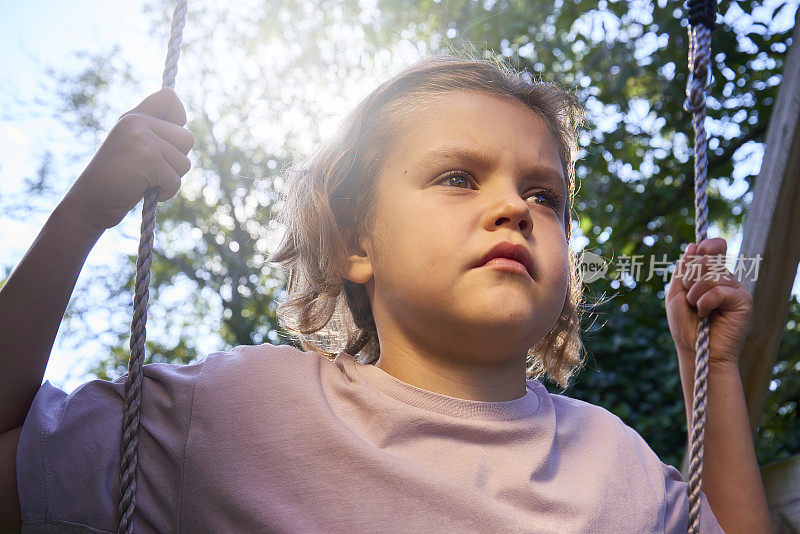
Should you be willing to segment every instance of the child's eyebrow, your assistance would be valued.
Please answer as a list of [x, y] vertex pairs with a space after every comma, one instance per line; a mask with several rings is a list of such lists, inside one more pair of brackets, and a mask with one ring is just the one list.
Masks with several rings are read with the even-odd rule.
[[[445, 162], [451, 162], [462, 161], [480, 169], [488, 169], [494, 166], [495, 162], [491, 156], [467, 146], [454, 145], [440, 147], [422, 156], [418, 161], [418, 165], [423, 168], [430, 168]], [[545, 166], [537, 166], [527, 169], [526, 175], [538, 178], [545, 178], [558, 186], [562, 191], [566, 191], [566, 181], [561, 170], [547, 165]]]

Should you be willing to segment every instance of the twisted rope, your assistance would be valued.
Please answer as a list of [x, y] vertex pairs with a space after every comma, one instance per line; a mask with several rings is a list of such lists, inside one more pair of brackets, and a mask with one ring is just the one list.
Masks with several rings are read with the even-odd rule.
[[[133, 317], [131, 329], [129, 372], [126, 382], [126, 393], [120, 471], [121, 475], [118, 534], [132, 534], [135, 499], [139, 419], [141, 411], [142, 381], [142, 365], [146, 335], [147, 310], [149, 299], [149, 283], [158, 189], [154, 187], [145, 191], [142, 212], [141, 235], [137, 259]], [[692, 122], [695, 135], [694, 155], [695, 187], [695, 230], [697, 243], [706, 239], [708, 224], [707, 189], [707, 138], [704, 126], [706, 89], [710, 72], [711, 46], [711, 31], [714, 26], [715, 0], [690, 0], [689, 53], [688, 59], [690, 75], [687, 84], [685, 109], [693, 114]], [[689, 534], [698, 534], [704, 434], [706, 415], [706, 398], [709, 350], [709, 317], [700, 318], [697, 334], [697, 350], [691, 436], [689, 497], [690, 505]], [[178, 0], [173, 14], [165, 68], [162, 77], [164, 87], [174, 88], [180, 49], [187, 11], [187, 0]]]
[[[142, 391], [142, 364], [144, 357], [150, 273], [157, 201], [159, 189], [155, 186], [145, 190], [142, 212], [141, 234], [136, 269], [134, 307], [131, 329], [129, 370], [126, 382], [126, 392], [120, 467], [121, 478], [118, 511], [118, 534], [132, 534], [135, 506], [136, 472], [138, 460], [138, 438]], [[163, 77], [163, 87], [174, 88], [181, 42], [187, 11], [187, 0], [178, 0], [173, 14], [167, 55]]]
[[[695, 231], [697, 244], [706, 239], [708, 226], [707, 183], [707, 137], [704, 125], [706, 114], [706, 90], [710, 84], [711, 36], [716, 8], [715, 0], [689, 0], [689, 77], [687, 81], [685, 110], [692, 113], [692, 123], [695, 137], [694, 152], [695, 196]], [[699, 534], [699, 515], [703, 465], [707, 383], [709, 355], [710, 323], [708, 315], [698, 321], [697, 336], [690, 452], [689, 502], [690, 506], [688, 533]]]

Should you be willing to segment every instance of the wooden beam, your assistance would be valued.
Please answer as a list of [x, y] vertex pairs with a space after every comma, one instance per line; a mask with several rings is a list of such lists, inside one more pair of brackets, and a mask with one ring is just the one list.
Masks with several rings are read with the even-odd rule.
[[747, 275], [741, 282], [751, 292], [754, 302], [752, 328], [744, 347], [740, 365], [752, 431], [757, 431], [780, 342], [786, 324], [792, 285], [797, 273], [800, 254], [800, 88], [800, 10], [798, 10], [791, 46], [785, 58], [782, 79], [777, 100], [771, 114], [761, 169], [756, 181], [752, 202], [745, 215], [743, 236], [738, 267], [746, 271], [755, 257], [762, 257], [756, 280]]
[[776, 534], [796, 532], [800, 532], [800, 454], [778, 461], [761, 468], [761, 472], [769, 507], [773, 530]]

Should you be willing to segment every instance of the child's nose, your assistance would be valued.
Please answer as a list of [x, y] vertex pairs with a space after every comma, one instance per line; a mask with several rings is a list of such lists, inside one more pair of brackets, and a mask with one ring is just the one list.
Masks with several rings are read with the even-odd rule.
[[533, 225], [533, 222], [528, 203], [515, 192], [512, 194], [506, 195], [491, 209], [487, 220], [493, 228], [504, 225], [508, 225], [511, 229], [522, 231], [526, 239], [529, 236]]

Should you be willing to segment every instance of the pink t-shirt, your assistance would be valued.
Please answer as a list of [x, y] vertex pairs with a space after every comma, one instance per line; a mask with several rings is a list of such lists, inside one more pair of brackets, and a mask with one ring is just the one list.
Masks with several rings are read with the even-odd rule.
[[[687, 486], [676, 469], [662, 463], [638, 434], [610, 412], [590, 404], [548, 392], [539, 381], [529, 380], [526, 395], [512, 401], [484, 402], [455, 398], [414, 387], [371, 365], [362, 365], [343, 352], [332, 361], [317, 353], [266, 344], [211, 354], [200, 362], [184, 366], [155, 364], [145, 366], [137, 478], [135, 532], [414, 533], [629, 533], [686, 533], [688, 517]], [[22, 430], [17, 455], [17, 475], [24, 532], [115, 532], [125, 377], [113, 382], [95, 380], [84, 384], [69, 395], [45, 381], [37, 393]], [[703, 534], [722, 532], [704, 496], [700, 522]]]

